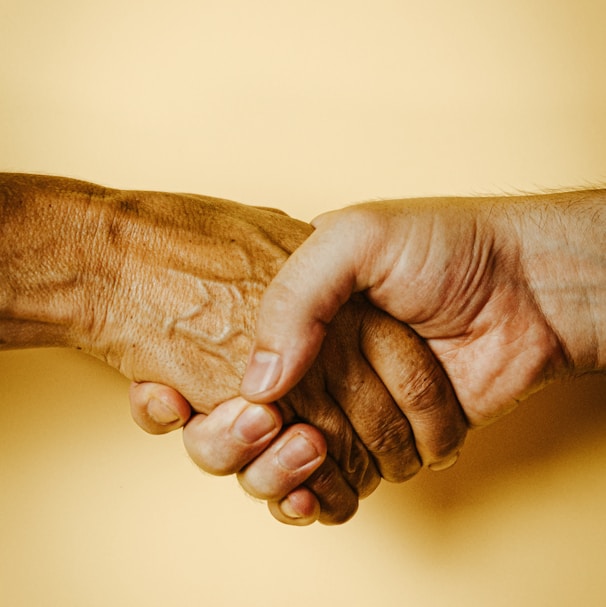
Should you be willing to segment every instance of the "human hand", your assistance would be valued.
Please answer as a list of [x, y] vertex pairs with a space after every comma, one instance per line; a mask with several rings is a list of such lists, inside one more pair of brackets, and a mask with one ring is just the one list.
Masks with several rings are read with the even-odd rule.
[[[438, 471], [455, 463], [466, 432], [466, 423], [430, 354], [408, 327], [389, 319], [370, 340], [362, 338], [365, 354], [383, 379], [399, 398], [398, 405], [407, 417], [394, 418], [391, 411], [372, 398], [367, 385], [361, 390], [353, 386], [355, 402], [350, 402], [346, 392], [333, 381], [345, 372], [346, 380], [356, 379], [354, 369], [339, 367], [348, 357], [339, 357], [328, 344], [333, 344], [331, 326], [318, 360], [329, 375], [315, 392], [325, 389], [342, 397], [339, 402], [353, 422], [363, 441], [380, 467], [381, 476], [393, 481], [403, 481], [417, 472], [423, 464]], [[330, 458], [326, 461], [330, 475], [324, 470], [308, 479], [326, 453], [323, 437], [315, 428], [305, 424], [290, 426], [274, 440], [281, 420], [279, 412], [271, 404], [259, 405], [237, 398], [215, 407], [209, 415], [196, 414], [185, 427], [184, 440], [192, 459], [202, 468], [214, 474], [229, 474], [237, 471], [241, 485], [252, 495], [267, 500], [272, 513], [279, 521], [298, 525], [309, 524], [318, 518], [325, 522], [343, 522], [326, 518], [326, 502], [322, 495], [336, 488], [342, 494], [348, 494]], [[169, 420], [177, 419], [186, 420], [187, 402], [172, 389], [155, 383], [147, 382], [131, 386], [130, 397], [133, 417], [141, 427], [152, 433], [167, 432], [164, 415], [169, 411]], [[317, 422], [333, 410], [330, 402], [320, 403], [308, 391], [308, 381], [315, 386], [313, 368], [287, 398], [292, 398], [303, 386], [305, 399], [296, 409], [310, 411], [304, 418], [319, 426], [331, 444], [343, 439], [329, 425]], [[297, 458], [297, 465], [285, 467], [280, 460], [281, 449], [293, 435], [315, 445], [315, 462]], [[267, 414], [273, 418], [271, 433], [264, 422]], [[415, 436], [410, 432], [409, 421], [415, 429]], [[361, 405], [364, 410], [358, 412], [356, 405]], [[427, 368], [437, 373], [428, 375]], [[320, 504], [315, 498], [314, 493], [320, 497]]]
[[[302, 485], [325, 461], [327, 453], [326, 442], [320, 432], [309, 424], [294, 424], [281, 433], [282, 417], [276, 405], [256, 405], [238, 397], [216, 406], [209, 414], [194, 413], [192, 417], [189, 403], [173, 388], [152, 382], [132, 383], [129, 392], [133, 419], [145, 430], [153, 434], [163, 434], [184, 425], [184, 443], [193, 460], [204, 470], [215, 475], [238, 473], [241, 484], [256, 496], [265, 498], [275, 518], [286, 523], [299, 526], [308, 525], [319, 519], [321, 514], [320, 502], [309, 488]], [[338, 471], [325, 469], [325, 490], [339, 491], [343, 476]], [[313, 490], [322, 492], [322, 487], [315, 481]], [[351, 491], [345, 487], [345, 496]]]
[[[3, 180], [10, 223], [1, 226], [10, 237], [2, 251], [2, 263], [11, 268], [10, 282], [0, 284], [8, 306], [3, 317], [3, 347], [69, 345], [99, 357], [136, 381], [149, 380], [174, 386], [195, 410], [209, 416], [216, 404], [236, 396], [252, 340], [252, 330], [261, 293], [289, 254], [308, 236], [311, 227], [279, 214], [201, 196], [111, 190], [67, 179], [30, 176], [8, 176]], [[304, 420], [322, 431], [314, 436], [309, 426], [303, 426], [317, 453], [310, 467], [320, 466], [306, 484], [318, 498], [323, 522], [339, 522], [354, 514], [359, 497], [375, 489], [381, 475], [398, 481], [417, 471], [420, 458], [437, 463], [457, 449], [465, 433], [465, 423], [445, 377], [421, 342], [403, 326], [361, 300], [348, 303], [332, 324], [318, 362], [294, 390], [278, 401], [279, 411], [289, 428], [275, 439], [268, 452], [298, 431], [294, 423]], [[415, 441], [402, 410], [421, 418], [432, 417], [434, 400], [450, 403]], [[46, 230], [37, 233], [32, 222], [44, 216]], [[49, 264], [40, 264], [36, 252], [42, 249]], [[370, 367], [365, 357], [378, 359], [374, 364], [381, 377]], [[400, 354], [389, 359], [384, 356], [387, 348]], [[18, 236], [26, 229], [30, 240]], [[188, 415], [186, 404], [180, 414]]]
[[[362, 204], [320, 216], [313, 223], [317, 230], [288, 260], [264, 294], [260, 305], [253, 355], [241, 387], [241, 395], [256, 402], [270, 402], [285, 393], [303, 375], [320, 348], [325, 328], [339, 308], [355, 292], [362, 292], [370, 302], [414, 328], [427, 342], [448, 374], [466, 416], [472, 426], [487, 425], [515, 407], [524, 398], [554, 378], [588, 370], [605, 369], [605, 300], [604, 192], [582, 192], [518, 198], [402, 200]], [[281, 373], [271, 385], [259, 385], [255, 355], [270, 351], [281, 358]]]

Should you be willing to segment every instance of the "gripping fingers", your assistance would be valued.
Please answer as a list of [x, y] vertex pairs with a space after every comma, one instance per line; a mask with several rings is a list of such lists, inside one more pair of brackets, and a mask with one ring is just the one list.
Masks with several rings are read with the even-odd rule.
[[337, 465], [331, 457], [327, 456], [322, 435], [311, 426], [296, 424], [286, 430], [273, 444], [238, 475], [242, 487], [253, 496], [268, 501], [270, 511], [277, 520], [292, 525], [306, 525], [318, 519], [325, 524], [340, 524], [351, 518], [358, 509], [358, 495], [346, 481]]
[[[199, 414], [194, 416], [184, 430], [184, 443], [191, 458], [203, 470], [216, 475], [225, 475], [237, 472], [248, 464], [249, 475], [252, 479], [248, 492], [258, 497], [279, 495], [282, 503], [270, 503], [270, 510], [276, 519], [286, 524], [301, 526], [311, 524], [320, 517], [320, 502], [310, 490], [298, 485], [306, 479], [324, 459], [326, 451], [325, 443], [320, 433], [312, 427], [301, 425], [294, 431], [290, 428], [277, 438], [281, 425], [281, 417], [276, 407], [269, 405], [254, 405], [239, 397], [218, 405], [209, 415]], [[276, 472], [275, 463], [263, 453], [264, 449], [273, 449], [273, 453], [279, 452], [280, 469]], [[259, 478], [266, 479], [267, 483], [259, 482]], [[246, 476], [246, 471], [239, 476]], [[306, 445], [307, 439], [311, 446]]]
[[[377, 311], [373, 311], [370, 323], [366, 323], [362, 341], [362, 348], [367, 358], [408, 420], [413, 433], [416, 450], [424, 466], [437, 470], [447, 468], [455, 462], [464, 441], [468, 428], [467, 420], [458, 402], [448, 378], [428, 347], [409, 327]], [[379, 324], [372, 316], [381, 314], [384, 318]], [[388, 433], [383, 433], [384, 437], [390, 438]]]
[[246, 491], [253, 496], [262, 499], [272, 501], [279, 500], [302, 483], [322, 464], [326, 457], [327, 448], [323, 437], [319, 431], [312, 427], [304, 424], [296, 424], [285, 429], [283, 433], [262, 453], [238, 474], [239, 482]]
[[352, 518], [357, 511], [359, 502], [359, 498], [357, 494], [346, 481], [337, 464], [328, 456], [324, 463], [308, 480], [305, 484], [317, 497], [321, 508], [319, 522], [328, 525], [342, 524]]
[[[370, 455], [369, 467], [376, 466], [381, 477], [389, 481], [400, 482], [413, 476], [421, 469], [421, 461], [416, 447], [414, 435], [408, 420], [388, 389], [371, 366], [375, 361], [367, 359], [358, 349], [361, 344], [357, 341], [348, 348], [347, 356], [342, 350], [342, 339], [332, 339], [336, 336], [329, 333], [320, 356], [327, 389], [344, 413], [355, 431], [355, 435]], [[367, 333], [366, 318], [371, 317], [371, 326], [374, 330], [382, 323], [388, 323], [385, 333], [400, 326], [396, 321], [372, 308], [364, 301], [354, 297], [340, 312], [334, 323], [344, 321], [356, 330], [349, 329], [363, 342]], [[380, 352], [383, 365], [390, 367], [399, 346], [397, 340]], [[351, 485], [356, 488], [361, 497], [368, 495], [376, 486], [365, 487], [351, 475], [347, 477]], [[361, 452], [354, 441], [350, 450], [353, 457]], [[341, 467], [347, 470], [341, 457], [336, 457]], [[345, 433], [340, 431], [341, 443]], [[330, 453], [338, 453], [335, 447]]]
[[227, 475], [237, 472], [255, 458], [270, 444], [281, 428], [281, 415], [274, 405], [254, 405], [238, 397], [217, 406], [209, 415], [198, 414], [194, 416], [184, 429], [183, 438], [186, 449], [191, 458], [200, 468], [214, 475]]
[[325, 524], [340, 524], [351, 518], [358, 509], [358, 496], [345, 479], [337, 465], [331, 457], [326, 455], [326, 445], [322, 436], [316, 429], [305, 424], [296, 424], [286, 429], [276, 441], [238, 475], [240, 483], [245, 490], [255, 497], [269, 501], [269, 510], [278, 521], [293, 525], [306, 525], [318, 519]]

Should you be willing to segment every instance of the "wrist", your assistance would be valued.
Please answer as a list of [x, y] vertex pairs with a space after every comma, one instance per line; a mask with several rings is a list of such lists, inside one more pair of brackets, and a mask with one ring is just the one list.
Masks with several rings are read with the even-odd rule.
[[568, 370], [571, 375], [606, 370], [606, 249], [604, 245], [606, 236], [606, 191], [579, 191], [530, 197], [523, 200], [521, 205], [512, 205], [518, 228], [520, 257], [526, 279], [537, 304], [545, 317], [546, 321], [557, 335], [567, 358]]

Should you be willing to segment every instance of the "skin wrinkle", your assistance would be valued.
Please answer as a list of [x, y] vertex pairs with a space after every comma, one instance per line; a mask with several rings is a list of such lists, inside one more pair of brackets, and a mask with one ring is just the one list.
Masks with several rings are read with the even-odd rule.
[[[431, 250], [430, 244], [434, 237], [435, 228], [435, 219], [431, 217], [427, 237], [424, 239], [425, 249], [422, 254], [422, 260], [420, 264], [410, 272], [414, 276], [422, 276], [426, 274], [431, 263], [429, 251]], [[430, 318], [435, 315], [436, 311], [426, 309], [425, 315], [419, 315], [408, 319], [409, 324], [414, 327], [414, 325], [424, 323]], [[400, 257], [399, 264], [405, 264], [408, 257], [415, 257], [409, 254], [409, 249], [411, 245], [411, 240], [407, 238], [405, 246]], [[406, 287], [412, 291], [418, 290], [419, 286], [415, 284], [414, 278]]]
[[[471, 256], [476, 264], [467, 266], [458, 284], [445, 283], [445, 292], [451, 295], [445, 299], [444, 308], [450, 310], [454, 310], [453, 316], [462, 319], [469, 317], [476, 318], [489, 301], [490, 293], [486, 292], [483, 299], [477, 300], [470, 299], [478, 292], [477, 285], [481, 284], [485, 275], [497, 264], [491, 247], [479, 246], [477, 237], [478, 229], [474, 227], [472, 239], [474, 252], [479, 249], [480, 255], [475, 254]], [[470, 294], [470, 298], [459, 301], [457, 309], [455, 308], [453, 302], [458, 300], [460, 291]], [[466, 323], [457, 329], [463, 335], [470, 333], [470, 326]]]
[[[525, 330], [518, 330], [517, 318], [525, 318], [525, 313], [520, 314], [518, 302], [514, 302], [512, 310], [504, 317], [500, 317], [497, 324], [482, 328], [473, 326], [468, 338], [479, 344], [488, 339], [488, 345], [482, 346], [483, 358], [468, 361], [466, 366], [457, 372], [459, 356], [466, 345], [465, 341], [448, 351], [440, 351], [440, 358], [444, 361], [449, 375], [455, 384], [460, 382], [460, 376], [473, 377], [472, 369], [481, 370], [477, 377], [477, 383], [481, 386], [495, 384], [501, 379], [505, 368], [495, 368], [493, 375], [488, 375], [484, 362], [487, 353], [492, 352], [497, 359], [502, 351], [511, 351], [511, 346], [522, 342], [522, 347], [512, 349], [518, 352], [516, 359], [508, 360], [509, 368], [515, 368], [517, 359], [522, 359], [519, 364], [519, 376], [527, 376], [534, 378], [532, 391], [517, 395], [517, 399], [510, 395], [502, 397], [503, 402], [498, 412], [493, 414], [484, 410], [485, 404], [474, 399], [467, 399], [465, 408], [472, 427], [480, 427], [492, 422], [546, 384], [550, 375], [553, 371], [550, 364], [553, 347], [546, 346], [546, 335], [533, 335], [530, 343], [525, 343], [529, 336]], [[533, 367], [528, 367], [525, 357], [535, 349], [537, 354]], [[491, 306], [508, 294], [502, 293], [501, 295], [491, 299]], [[495, 334], [499, 340], [495, 342]], [[480, 392], [486, 392], [483, 387]], [[472, 380], [471, 385], [476, 383]]]

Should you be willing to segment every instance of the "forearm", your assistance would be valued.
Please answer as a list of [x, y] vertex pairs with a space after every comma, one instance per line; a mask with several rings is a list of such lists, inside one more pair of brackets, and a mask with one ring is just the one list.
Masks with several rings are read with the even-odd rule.
[[572, 374], [606, 370], [606, 190], [595, 190], [560, 193], [516, 199], [508, 206], [506, 216], [516, 222], [522, 266], [536, 301], [549, 323], [560, 338]]
[[[87, 310], [90, 277], [103, 281], [103, 273], [94, 271], [90, 266], [98, 263], [102, 257], [100, 232], [111, 223], [111, 213], [104, 213], [103, 189], [88, 183], [60, 178], [15, 174], [0, 174], [0, 348], [75, 345], [82, 336], [88, 323]], [[102, 291], [105, 285], [99, 284], [95, 287]]]
[[[255, 313], [261, 294], [287, 257], [311, 231], [310, 226], [281, 214], [215, 198], [195, 195], [109, 189], [65, 178], [0, 173], [0, 349], [47, 346], [73, 346], [104, 360], [131, 379], [152, 379], [179, 386], [196, 399], [211, 405], [236, 394], [251, 342]], [[200, 385], [199, 377], [213, 377]]]

